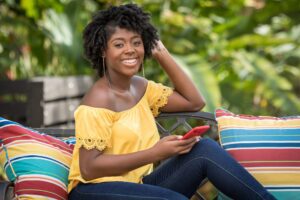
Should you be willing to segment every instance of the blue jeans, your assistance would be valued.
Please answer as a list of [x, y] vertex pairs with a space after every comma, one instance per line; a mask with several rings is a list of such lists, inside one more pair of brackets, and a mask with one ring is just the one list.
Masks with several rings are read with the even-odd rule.
[[110, 182], [94, 184], [80, 184], [73, 189], [69, 195], [69, 199], [76, 199], [127, 200], [186, 200], [192, 197], [203, 180], [207, 177], [213, 184], [213, 185], [229, 197], [236, 199], [250, 200], [261, 199], [275, 199], [271, 194], [266, 191], [260, 183], [259, 183], [239, 164], [224, 150], [215, 142], [209, 139], [202, 139], [195, 145], [189, 153], [170, 158], [158, 167], [150, 175], [143, 177], [143, 184], [123, 182]]

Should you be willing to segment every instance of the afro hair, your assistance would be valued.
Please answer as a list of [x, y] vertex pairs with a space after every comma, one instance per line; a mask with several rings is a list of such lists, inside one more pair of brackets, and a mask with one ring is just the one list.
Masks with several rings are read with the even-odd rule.
[[123, 28], [140, 34], [144, 45], [145, 54], [145, 58], [149, 58], [151, 55], [151, 51], [154, 47], [158, 38], [157, 30], [150, 22], [150, 14], [145, 12], [139, 7], [135, 4], [125, 4], [127, 5], [113, 6], [105, 10], [98, 11], [94, 16], [92, 20], [85, 28], [83, 32], [84, 51], [85, 57], [89, 60], [93, 67], [93, 68], [97, 70], [99, 76], [102, 77], [104, 72], [104, 68], [102, 60], [102, 56], [107, 47], [107, 43], [111, 36], [114, 32], [116, 27]]

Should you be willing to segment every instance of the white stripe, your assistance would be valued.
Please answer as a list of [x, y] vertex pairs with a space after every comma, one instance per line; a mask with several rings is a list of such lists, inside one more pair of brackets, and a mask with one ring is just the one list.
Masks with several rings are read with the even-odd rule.
[[249, 170], [262, 169], [288, 169], [286, 170], [299, 169], [300, 171], [300, 167], [275, 167], [269, 166], [271, 167], [247, 167], [245, 168]]
[[300, 171], [254, 171], [250, 170], [248, 171], [254, 174], [262, 174], [267, 173], [274, 174], [278, 173], [276, 174], [288, 173], [292, 173], [296, 174], [294, 173], [298, 174], [299, 173], [300, 175]]
[[[241, 118], [244, 116], [240, 116], [236, 115], [238, 116], [222, 116], [218, 117], [220, 121], [221, 117], [222, 118], [234, 119], [244, 121], [250, 121], [248, 120], [252, 121], [257, 120], [265, 122], [269, 121], [272, 122], [275, 120], [278, 122], [279, 121], [284, 121], [295, 120], [299, 120], [300, 118], [299, 116], [294, 116], [291, 118], [284, 118], [269, 116], [257, 116], [249, 115], [250, 118]], [[271, 117], [271, 119], [269, 118], [270, 119], [263, 118], [265, 117]], [[254, 116], [253, 117], [253, 118], [250, 117]]]
[[276, 187], [274, 188], [279, 187], [300, 187], [300, 185], [299, 184], [295, 185], [287, 185], [289, 184], [281, 185], [266, 185], [268, 184], [264, 185], [264, 187]]
[[[25, 194], [23, 195], [18, 195], [17, 198], [18, 199], [22, 198], [27, 199], [45, 199], [46, 197], [44, 196], [39, 195], [35, 195], [29, 194], [30, 195]], [[57, 199], [51, 198], [47, 196], [47, 198], [47, 200], [55, 200]]]
[[300, 126], [294, 126], [290, 127], [282, 126], [264, 126], [260, 127], [262, 126], [244, 127], [248, 125], [239, 125], [241, 126], [236, 125], [236, 126], [231, 125], [225, 126], [227, 125], [222, 125], [221, 132], [224, 130], [265, 130], [272, 129], [270, 130], [280, 129], [278, 128], [286, 130], [287, 129], [291, 129], [291, 130], [295, 129], [299, 129]]

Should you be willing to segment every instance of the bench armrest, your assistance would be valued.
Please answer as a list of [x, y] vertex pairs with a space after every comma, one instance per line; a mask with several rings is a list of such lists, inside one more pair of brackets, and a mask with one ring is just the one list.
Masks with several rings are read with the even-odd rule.
[[[213, 114], [208, 112], [203, 112], [200, 111], [196, 112], [182, 112], [166, 113], [162, 113], [158, 116], [156, 118], [156, 124], [160, 133], [162, 137], [168, 135], [172, 134], [176, 129], [182, 128], [186, 131], [191, 130], [193, 126], [206, 124], [211, 126], [211, 133], [214, 135], [216, 132], [216, 125], [217, 123]], [[164, 121], [171, 120], [173, 119], [169, 125], [167, 129], [164, 125]]]

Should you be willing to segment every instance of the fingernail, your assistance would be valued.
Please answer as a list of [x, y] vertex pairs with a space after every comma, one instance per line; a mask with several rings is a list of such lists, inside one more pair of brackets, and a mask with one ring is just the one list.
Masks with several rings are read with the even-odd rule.
[[182, 139], [183, 136], [179, 135], [178, 137], [177, 135], [177, 139]]

